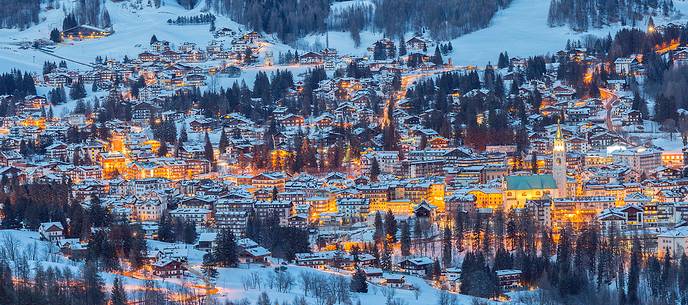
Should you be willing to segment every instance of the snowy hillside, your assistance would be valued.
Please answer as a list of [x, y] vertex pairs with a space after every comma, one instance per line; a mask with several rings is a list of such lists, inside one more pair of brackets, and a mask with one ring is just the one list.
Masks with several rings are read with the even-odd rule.
[[[561, 49], [568, 39], [580, 39], [587, 35], [606, 35], [617, 31], [619, 26], [596, 29], [583, 33], [574, 32], [567, 27], [550, 28], [546, 23], [550, 0], [514, 0], [509, 7], [497, 13], [490, 27], [465, 35], [453, 40], [454, 51], [450, 56], [456, 65], [485, 65], [488, 61], [495, 62], [500, 52], [508, 51], [511, 56], [529, 56], [548, 53]], [[168, 40], [173, 43], [194, 42], [202, 46], [212, 39], [208, 25], [191, 25], [181, 26], [167, 24], [167, 20], [179, 16], [190, 16], [200, 14], [203, 6], [199, 4], [194, 10], [186, 10], [172, 1], [157, 9], [152, 7], [132, 8], [129, 2], [115, 2], [107, 1], [106, 6], [111, 15], [115, 33], [106, 38], [60, 44], [55, 50], [54, 54], [71, 60], [86, 63], [92, 62], [96, 56], [121, 58], [127, 55], [131, 57], [144, 50], [153, 34], [160, 39]], [[26, 70], [39, 71], [44, 61], [57, 61], [59, 58], [34, 50], [20, 50], [17, 44], [41, 38], [47, 39], [52, 28], [61, 28], [64, 13], [62, 9], [53, 9], [42, 14], [43, 22], [24, 31], [4, 29], [0, 31], [0, 71], [6, 71], [14, 68]], [[375, 41], [383, 37], [381, 33], [366, 31], [361, 32], [361, 44], [356, 48], [348, 32], [331, 31], [329, 35], [329, 44], [342, 54], [365, 55], [369, 46]], [[301, 39], [295, 45], [301, 49], [314, 50], [326, 46], [327, 34], [314, 34]], [[356, 5], [374, 5], [368, 0], [355, 0], [333, 3], [332, 11]], [[217, 28], [225, 27], [236, 30], [243, 27], [239, 24], [226, 17], [218, 16], [216, 23]], [[278, 43], [271, 45], [274, 55], [291, 47]], [[688, 2], [676, 2], [677, 10], [688, 13]], [[656, 20], [657, 24], [666, 23], [670, 20]]]
[[[614, 35], [621, 27], [620, 25], [597, 29], [593, 29], [587, 32], [575, 32], [566, 26], [551, 28], [547, 25], [547, 20], [550, 0], [514, 0], [510, 7], [498, 12], [489, 28], [477, 31], [452, 40], [452, 44], [455, 50], [452, 58], [455, 64], [464, 65], [483, 65], [490, 61], [495, 64], [500, 52], [507, 51], [510, 56], [520, 56], [525, 57], [550, 53], [564, 48], [567, 40], [574, 40], [581, 39], [587, 35], [604, 36], [608, 34]], [[682, 1], [676, 3], [676, 8], [684, 14], [688, 14], [688, 2]], [[655, 19], [655, 23], [660, 24], [671, 22], [684, 22], [685, 18], [677, 20], [671, 20]]]
[[[455, 51], [451, 55], [454, 64], [461, 65], [485, 65], [489, 61], [495, 63], [500, 52], [507, 51], [512, 56], [531, 56], [552, 53], [563, 48], [568, 40], [574, 40], [583, 39], [586, 35], [605, 36], [609, 34], [613, 35], [622, 27], [618, 25], [596, 29], [592, 29], [586, 32], [576, 32], [565, 26], [552, 28], [547, 25], [547, 20], [550, 0], [514, 0], [508, 8], [498, 11], [490, 27], [467, 34], [451, 41]], [[369, 46], [378, 39], [382, 38], [382, 34], [368, 31], [361, 33], [361, 45], [356, 48], [348, 32], [329, 32], [329, 45], [341, 51], [358, 55], [365, 54]], [[300, 40], [300, 47], [306, 48], [316, 46], [324, 46], [327, 40], [325, 34], [309, 35]], [[683, 13], [682, 18], [674, 20], [655, 18], [656, 24], [663, 24], [671, 22], [685, 22], [688, 11], [688, 1], [677, 1], [675, 5], [678, 11]], [[348, 1], [361, 3], [365, 1]], [[340, 6], [346, 5], [344, 1]], [[413, 34], [409, 33], [406, 38]]]

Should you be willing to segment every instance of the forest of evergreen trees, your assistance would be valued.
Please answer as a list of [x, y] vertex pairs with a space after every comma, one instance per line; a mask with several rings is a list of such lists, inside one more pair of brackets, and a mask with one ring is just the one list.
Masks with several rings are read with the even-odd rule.
[[23, 0], [19, 1], [15, 0], [0, 0], [0, 28], [14, 28], [25, 29], [39, 22], [39, 14], [41, 9], [40, 4], [40, 0]]
[[[327, 29], [350, 31], [356, 42], [360, 31], [367, 27], [384, 31], [389, 36], [399, 36], [408, 31], [428, 31], [436, 39], [449, 39], [487, 26], [495, 13], [510, 4], [511, 0], [482, 0], [474, 1], [452, 0], [431, 1], [415, 0], [375, 0], [376, 6], [368, 5], [355, 5], [334, 12], [330, 12], [330, 1], [324, 0], [281, 1], [271, 0], [266, 1], [248, 0], [207, 0], [206, 4], [210, 8], [258, 31], [273, 33], [286, 42], [291, 42], [310, 33], [323, 32]], [[195, 1], [177, 0], [181, 3], [189, 3]]]
[[168, 19], [166, 23], [170, 24], [184, 25], [191, 24], [207, 24], [212, 22], [217, 18], [213, 14], [209, 13], [205, 14], [202, 14], [194, 16], [179, 16], [175, 19]]
[[374, 20], [376, 26], [390, 36], [399, 36], [408, 31], [414, 31], [429, 30], [432, 37], [439, 40], [447, 40], [472, 31], [486, 27], [496, 12], [508, 6], [512, 0], [477, 0], [473, 1], [453, 0], [425, 1], [420, 0], [378, 0]]
[[548, 18], [548, 24], [553, 27], [567, 25], [577, 31], [585, 31], [591, 28], [599, 28], [606, 25], [619, 23], [622, 25], [634, 25], [650, 13], [656, 13], [668, 16], [674, 12], [673, 0], [600, 0], [596, 1], [586, 0], [552, 0], [550, 6]]

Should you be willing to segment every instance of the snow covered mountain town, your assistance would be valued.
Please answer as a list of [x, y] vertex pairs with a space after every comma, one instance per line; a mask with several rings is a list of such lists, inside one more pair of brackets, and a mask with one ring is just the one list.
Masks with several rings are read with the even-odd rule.
[[0, 0], [0, 305], [164, 305], [641, 305], [688, 305], [688, 0]]

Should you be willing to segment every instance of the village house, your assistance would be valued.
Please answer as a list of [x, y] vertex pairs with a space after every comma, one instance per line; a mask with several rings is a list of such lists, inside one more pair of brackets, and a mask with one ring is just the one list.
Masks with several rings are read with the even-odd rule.
[[657, 236], [657, 248], [659, 257], [668, 254], [672, 257], [679, 257], [684, 254], [688, 255], [688, 226], [682, 226], [672, 230], [662, 233]]
[[164, 258], [159, 260], [152, 264], [153, 275], [163, 278], [179, 278], [183, 277], [186, 270], [185, 265], [181, 261], [174, 259], [168, 258]]
[[499, 270], [495, 271], [497, 278], [499, 286], [503, 291], [509, 291], [521, 287], [521, 282], [522, 270], [510, 269], [508, 270]]
[[52, 242], [56, 242], [62, 240], [64, 237], [64, 229], [63, 225], [59, 222], [48, 222], [44, 223], [41, 223], [38, 229], [38, 232], [41, 237], [41, 239], [46, 240]]
[[323, 57], [321, 54], [313, 52], [308, 52], [299, 56], [299, 61], [301, 64], [308, 65], [318, 65], [323, 63], [324, 62]]
[[421, 276], [425, 276], [429, 273], [431, 269], [433, 264], [433, 260], [428, 257], [418, 257], [414, 258], [407, 258], [402, 260], [397, 264], [400, 271], [410, 274], [415, 275]]
[[100, 28], [88, 25], [79, 25], [65, 30], [61, 31], [61, 36], [63, 40], [72, 40], [93, 39], [106, 37], [114, 33], [110, 30]]

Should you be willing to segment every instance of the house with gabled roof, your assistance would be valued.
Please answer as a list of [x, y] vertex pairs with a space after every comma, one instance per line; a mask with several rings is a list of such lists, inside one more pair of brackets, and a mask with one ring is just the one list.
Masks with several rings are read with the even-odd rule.
[[52, 242], [56, 242], [64, 238], [64, 228], [61, 222], [46, 222], [39, 225], [38, 232], [42, 240], [46, 240]]

